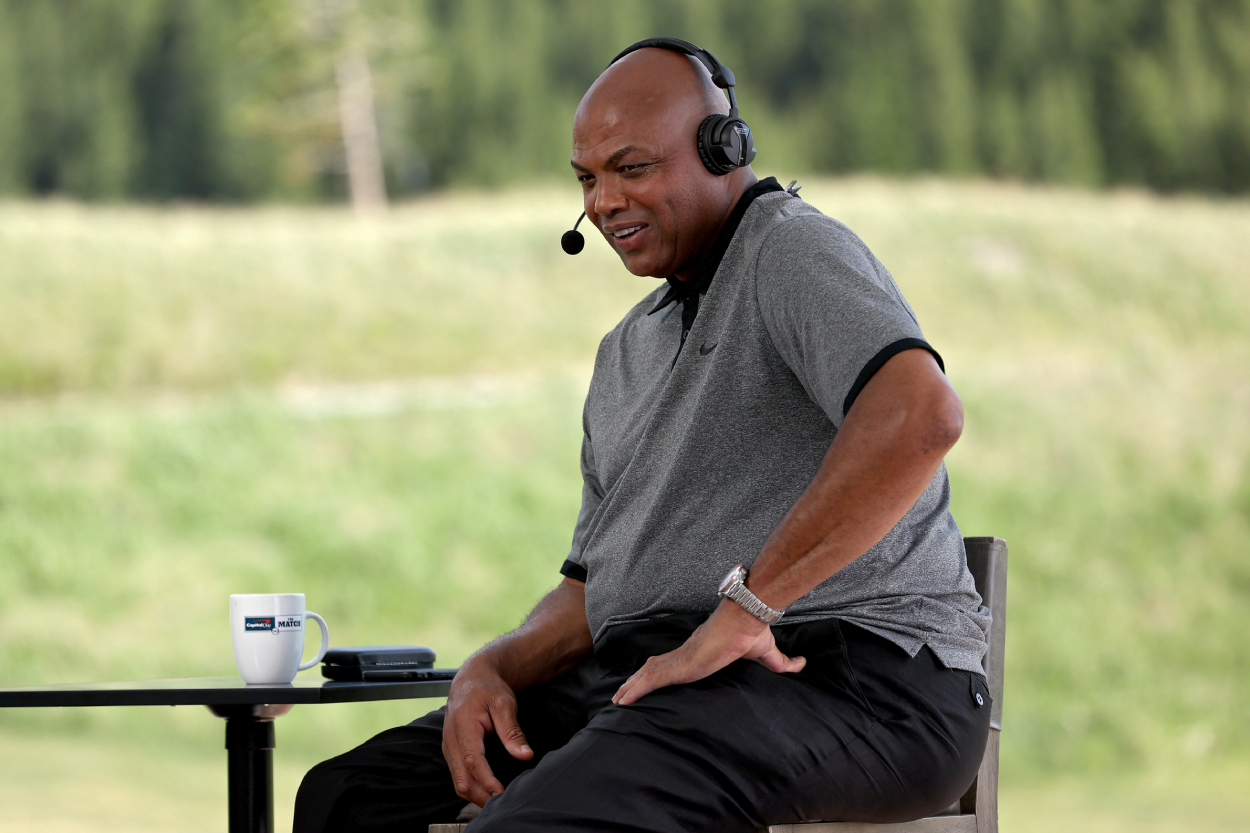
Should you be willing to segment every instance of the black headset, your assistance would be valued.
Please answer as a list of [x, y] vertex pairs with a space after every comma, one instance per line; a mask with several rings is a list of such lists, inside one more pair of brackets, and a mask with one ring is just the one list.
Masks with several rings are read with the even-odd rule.
[[[644, 48], [661, 48], [689, 55], [699, 61], [709, 70], [714, 85], [726, 91], [730, 107], [729, 114], [711, 114], [703, 120], [697, 131], [696, 146], [700, 159], [707, 170], [714, 175], [721, 176], [750, 164], [757, 154], [749, 126], [739, 116], [734, 88], [735, 80], [733, 72], [725, 66], [709, 51], [684, 40], [666, 37], [658, 37], [641, 40], [624, 49], [611, 60], [609, 67], [628, 54]], [[565, 232], [561, 239], [561, 247], [569, 254], [578, 254], [584, 246], [584, 238], [576, 229], [585, 216], [584, 211], [572, 230]]]
[[698, 130], [696, 146], [701, 160], [708, 171], [715, 175], [723, 175], [750, 164], [756, 154], [750, 128], [739, 116], [734, 88], [735, 80], [733, 72], [725, 66], [709, 51], [684, 40], [665, 37], [658, 37], [641, 40], [623, 50], [610, 62], [609, 67], [628, 54], [644, 48], [662, 48], [692, 56], [701, 62], [708, 70], [716, 87], [726, 90], [730, 106], [729, 114], [713, 114], [704, 119]]

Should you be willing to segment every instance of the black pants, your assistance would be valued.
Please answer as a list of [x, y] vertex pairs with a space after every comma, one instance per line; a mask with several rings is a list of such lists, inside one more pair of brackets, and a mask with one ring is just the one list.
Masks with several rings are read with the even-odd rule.
[[[656, 690], [628, 707], [611, 705], [612, 693], [650, 656], [678, 648], [704, 617], [675, 617], [612, 628], [583, 663], [549, 682], [518, 693], [518, 720], [536, 756], [526, 763], [512, 758], [493, 735], [487, 735], [487, 760], [506, 791], [490, 800], [469, 831], [490, 831], [753, 831], [775, 824], [806, 820], [903, 821], [938, 812], [958, 799], [976, 774], [988, 734], [990, 694], [982, 675], [944, 668], [926, 646], [913, 658], [889, 641], [837, 619], [775, 626], [778, 647], [787, 655], [807, 657], [807, 667], [797, 674], [777, 674], [752, 661], [738, 661], [699, 682]], [[383, 732], [358, 748], [318, 765], [306, 775], [296, 800], [294, 832], [397, 831], [424, 833], [427, 824], [452, 821], [465, 802], [456, 796], [441, 750], [442, 709], [409, 724]]]

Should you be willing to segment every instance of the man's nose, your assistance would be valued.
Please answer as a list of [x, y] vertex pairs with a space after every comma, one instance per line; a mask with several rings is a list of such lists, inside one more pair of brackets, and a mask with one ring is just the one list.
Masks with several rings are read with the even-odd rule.
[[627, 208], [628, 203], [617, 183], [616, 184], [610, 177], [600, 178], [596, 184], [593, 208], [594, 212], [601, 216], [609, 216]]

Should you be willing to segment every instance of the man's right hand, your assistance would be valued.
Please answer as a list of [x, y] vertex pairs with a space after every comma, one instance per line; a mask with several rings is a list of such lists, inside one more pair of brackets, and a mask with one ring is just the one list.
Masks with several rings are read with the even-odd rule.
[[492, 797], [503, 792], [504, 787], [494, 775], [485, 757], [485, 734], [494, 731], [510, 754], [520, 760], [528, 760], [534, 756], [517, 721], [517, 700], [512, 689], [489, 663], [480, 659], [465, 665], [455, 677], [449, 694], [443, 730], [443, 753], [449, 766], [456, 792], [462, 798], [481, 807]]
[[567, 577], [541, 600], [518, 629], [497, 639], [466, 660], [453, 681], [448, 699], [443, 731], [443, 751], [458, 796], [480, 806], [505, 789], [492, 772], [485, 756], [485, 733], [495, 731], [510, 755], [525, 762], [534, 756], [518, 723], [516, 692], [544, 682], [570, 668], [593, 649], [585, 609], [585, 584]]

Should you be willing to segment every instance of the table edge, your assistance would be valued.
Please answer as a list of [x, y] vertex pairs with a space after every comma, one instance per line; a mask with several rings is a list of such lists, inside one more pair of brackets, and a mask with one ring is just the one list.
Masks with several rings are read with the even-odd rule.
[[[449, 693], [451, 680], [363, 682], [344, 682], [326, 681], [316, 686], [255, 686], [228, 688], [194, 685], [196, 678], [188, 678], [186, 688], [90, 688], [90, 683], [63, 686], [0, 688], [0, 708], [42, 708], [130, 706], [229, 705], [338, 703], [445, 697]], [[132, 681], [135, 685], [169, 681]]]

